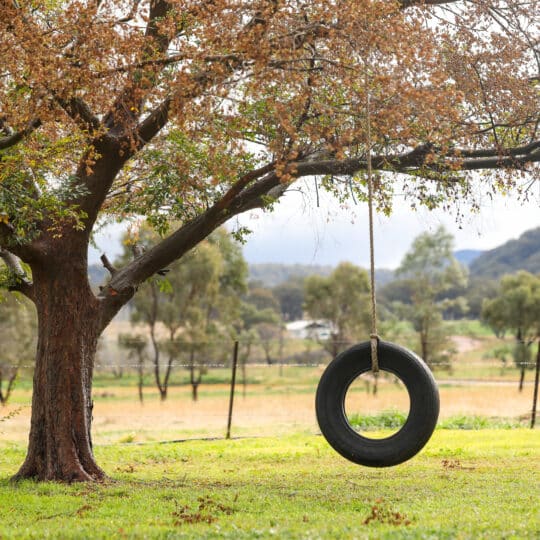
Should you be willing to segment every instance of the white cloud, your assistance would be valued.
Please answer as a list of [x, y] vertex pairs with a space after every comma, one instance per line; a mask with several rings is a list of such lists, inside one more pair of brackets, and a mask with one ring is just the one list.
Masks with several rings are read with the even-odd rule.
[[[335, 265], [345, 260], [367, 267], [369, 259], [367, 204], [343, 206], [326, 193], [320, 191], [318, 208], [316, 195], [308, 189], [306, 193], [291, 189], [275, 207], [273, 212], [254, 211], [233, 220], [228, 224], [233, 227], [238, 223], [249, 228], [253, 231], [243, 248], [246, 259], [252, 263], [268, 262]], [[492, 200], [487, 197], [481, 201], [480, 213], [472, 213], [463, 207], [464, 216], [458, 225], [454, 215], [439, 211], [431, 212], [424, 210], [413, 212], [405, 202], [397, 200], [393, 214], [388, 218], [377, 214], [375, 222], [376, 264], [379, 268], [396, 268], [416, 236], [426, 231], [434, 231], [441, 223], [455, 236], [455, 249], [491, 249], [512, 238], [516, 238], [526, 230], [540, 226], [540, 192], [528, 202], [521, 204], [514, 198], [499, 196]], [[114, 224], [96, 236], [97, 249], [90, 248], [89, 257], [91, 263], [99, 262], [99, 257], [104, 251], [112, 261], [121, 252], [120, 239], [122, 232], [126, 227], [121, 224]]]
[[[294, 191], [285, 196], [272, 213], [259, 211], [240, 217], [238, 221], [253, 231], [244, 248], [244, 254], [249, 262], [280, 262], [335, 265], [344, 259], [366, 267], [369, 260], [368, 227], [368, 212], [365, 204], [342, 207], [328, 195], [320, 193], [318, 209], [313, 194], [307, 196]], [[425, 231], [432, 231], [442, 224], [455, 236], [455, 249], [491, 249], [520, 234], [526, 230], [540, 226], [540, 201], [539, 197], [521, 204], [514, 198], [500, 196], [492, 200], [488, 198], [482, 201], [480, 213], [473, 213], [468, 209], [462, 209], [464, 215], [458, 224], [454, 215], [440, 211], [430, 212], [426, 210], [412, 211], [406, 202], [397, 200], [391, 217], [377, 215], [375, 221], [376, 263], [378, 267], [396, 268], [415, 237]]]

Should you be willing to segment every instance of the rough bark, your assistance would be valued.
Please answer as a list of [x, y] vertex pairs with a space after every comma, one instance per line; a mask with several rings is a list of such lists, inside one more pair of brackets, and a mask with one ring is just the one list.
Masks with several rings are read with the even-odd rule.
[[94, 460], [91, 437], [92, 406], [92, 378], [94, 361], [100, 329], [99, 322], [98, 302], [88, 285], [85, 241], [73, 242], [64, 237], [61, 242], [48, 244], [46, 251], [47, 263], [42, 265], [38, 260], [32, 266], [36, 305], [38, 316], [38, 339], [33, 388], [31, 425], [27, 457], [14, 479], [28, 478], [69, 482], [78, 481], [101, 480], [106, 476]]

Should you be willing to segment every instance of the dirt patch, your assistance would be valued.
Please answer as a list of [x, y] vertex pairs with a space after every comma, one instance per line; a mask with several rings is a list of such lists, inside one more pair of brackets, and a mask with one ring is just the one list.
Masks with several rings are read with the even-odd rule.
[[462, 354], [465, 353], [482, 348], [483, 344], [482, 340], [476, 338], [465, 336], [452, 336], [451, 339], [456, 348], [458, 354]]
[[[203, 385], [200, 390], [200, 399], [196, 402], [191, 401], [190, 390], [187, 386], [170, 388], [170, 398], [165, 402], [161, 402], [152, 388], [145, 390], [146, 399], [143, 405], [137, 402], [137, 388], [111, 387], [106, 390], [113, 398], [95, 398], [93, 433], [96, 444], [178, 439], [194, 437], [223, 437], [227, 427], [228, 394], [226, 385]], [[298, 432], [318, 432], [314, 405], [315, 387], [306, 387], [302, 391], [283, 387], [267, 388], [261, 385], [248, 385], [246, 398], [242, 397], [240, 389], [235, 399], [232, 431], [232, 435], [261, 436], [276, 436]], [[456, 415], [474, 415], [508, 417], [519, 417], [530, 413], [532, 389], [519, 392], [516, 385], [482, 385], [444, 386], [440, 388], [441, 402], [441, 419]], [[402, 390], [391, 381], [381, 386], [377, 397], [362, 391], [355, 399], [355, 409], [360, 414], [375, 414], [404, 406]], [[30, 421], [30, 393], [26, 392], [26, 405], [8, 406], [1, 411], [2, 416], [8, 415], [11, 410], [20, 409], [14, 416], [0, 423], [0, 436], [3, 442], [16, 442], [23, 443], [27, 440]]]

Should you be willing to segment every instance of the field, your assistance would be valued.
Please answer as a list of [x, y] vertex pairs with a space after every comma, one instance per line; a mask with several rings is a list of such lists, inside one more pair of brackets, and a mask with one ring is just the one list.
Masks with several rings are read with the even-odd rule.
[[[325, 538], [511, 539], [540, 538], [540, 429], [527, 430], [532, 402], [532, 377], [529, 371], [523, 392], [518, 391], [516, 370], [485, 355], [496, 343], [492, 337], [463, 335], [454, 339], [458, 352], [451, 372], [436, 372], [442, 402], [439, 427], [425, 449], [411, 461], [391, 469], [367, 469], [349, 463], [332, 451], [318, 432], [314, 410], [314, 394], [323, 366], [248, 366], [246, 384], [237, 386], [232, 427], [233, 440], [223, 440], [227, 423], [230, 369], [212, 369], [203, 380], [196, 403], [192, 400], [185, 370], [176, 369], [167, 401], [161, 402], [147, 374], [142, 405], [137, 401], [136, 376], [127, 372], [119, 379], [106, 371], [97, 372], [94, 387], [94, 437], [96, 457], [111, 479], [101, 485], [11, 484], [9, 480], [23, 460], [28, 433], [31, 391], [29, 379], [21, 378], [9, 406], [0, 410], [0, 538]], [[408, 395], [392, 377], [379, 377], [377, 395], [373, 394], [373, 378], [355, 383], [345, 407], [375, 429], [371, 436], [388, 435], [381, 427], [398, 412], [407, 413]]]
[[295, 435], [224, 441], [194, 441], [166, 444], [128, 444], [98, 445], [96, 451], [98, 460], [113, 479], [104, 485], [10, 484], [7, 479], [23, 458], [24, 448], [17, 444], [4, 444], [0, 464], [0, 538], [273, 538], [294, 539], [340, 538], [535, 539], [540, 536], [540, 462], [540, 431], [518, 430], [438, 431], [423, 452], [408, 463], [389, 469], [367, 469], [350, 464], [335, 454], [320, 436]]
[[[138, 402], [136, 376], [128, 372], [116, 379], [109, 371], [98, 371], [94, 383], [94, 439], [96, 443], [147, 442], [205, 437], [223, 437], [226, 431], [229, 394], [230, 368], [212, 368], [204, 378], [199, 390], [199, 401], [193, 402], [185, 368], [176, 368], [173, 374], [168, 400], [160, 402], [150, 372], [145, 377], [144, 404]], [[518, 371], [485, 354], [501, 342], [490, 336], [461, 336], [454, 338], [457, 352], [451, 372], [439, 371], [435, 373], [441, 397], [441, 420], [473, 416], [508, 419], [527, 426], [532, 406], [533, 372], [528, 371], [524, 391], [518, 392]], [[231, 434], [241, 436], [278, 436], [299, 433], [318, 434], [314, 408], [315, 390], [325, 366], [247, 365], [245, 387], [239, 372]], [[351, 406], [354, 414], [373, 415], [396, 410], [406, 414], [408, 410], [408, 396], [405, 390], [391, 378], [379, 377], [378, 394], [373, 396], [373, 378], [366, 376], [352, 388]], [[26, 442], [29, 424], [31, 392], [31, 381], [22, 377], [8, 407], [0, 412], [0, 418], [10, 413], [14, 416], [0, 424], [1, 440], [19, 443]]]

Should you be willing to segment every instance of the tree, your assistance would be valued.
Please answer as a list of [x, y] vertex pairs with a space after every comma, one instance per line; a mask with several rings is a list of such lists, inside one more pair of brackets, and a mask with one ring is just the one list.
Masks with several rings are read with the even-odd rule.
[[286, 281], [274, 287], [273, 292], [276, 298], [279, 300], [282, 318], [287, 321], [292, 321], [301, 319], [303, 315], [304, 293], [304, 278], [293, 276]]
[[514, 362], [520, 373], [519, 390], [522, 391], [526, 368], [533, 367], [531, 345], [538, 340], [540, 345], [540, 277], [524, 271], [515, 274], [503, 276], [496, 297], [491, 299], [485, 298], [482, 309], [482, 318], [493, 330], [497, 336], [502, 337], [507, 332], [514, 334], [515, 342], [513, 353]]
[[[395, 183], [388, 178], [396, 172], [409, 176], [403, 187], [414, 204], [451, 206], [456, 199], [470, 199], [474, 190], [509, 190], [535, 177], [540, 154], [538, 131], [538, 0], [519, 3], [508, 0], [395, 0], [284, 2], [268, 0], [231, 4], [224, 1], [150, 0], [127, 2], [66, 0], [0, 1], [0, 255], [11, 271], [10, 288], [28, 296], [36, 306], [39, 322], [31, 426], [27, 456], [16, 477], [67, 481], [101, 479], [105, 476], [94, 460], [91, 440], [93, 363], [98, 338], [117, 312], [153, 274], [181, 258], [219, 226], [240, 213], [273, 204], [296, 178], [318, 175], [328, 189], [365, 197], [365, 169], [376, 170], [375, 193], [378, 206], [388, 212]], [[111, 274], [109, 283], [95, 296], [87, 281], [87, 249], [96, 225], [112, 219], [124, 220], [145, 215], [163, 235], [161, 242], [118, 269], [104, 256], [102, 261]], [[468, 174], [474, 169], [488, 172], [483, 178]]]
[[[167, 269], [166, 280], [152, 279], [142, 286], [142, 290], [133, 301], [132, 322], [145, 324], [149, 330], [152, 353], [151, 358], [154, 368], [154, 379], [162, 400], [167, 398], [168, 387], [174, 362], [185, 352], [193, 393], [193, 399], [197, 400], [197, 390], [206, 369], [202, 358], [209, 352], [212, 342], [225, 337], [227, 325], [237, 318], [240, 303], [239, 296], [245, 289], [246, 265], [240, 250], [224, 231], [218, 231], [206, 241], [201, 242], [198, 247]], [[157, 238], [149, 229], [143, 229], [137, 240], [139, 248], [148, 248]], [[164, 328], [166, 335], [160, 338], [158, 324]], [[163, 355], [167, 359], [162, 362]]]
[[441, 226], [433, 233], [425, 233], [418, 236], [396, 271], [396, 275], [401, 278], [410, 295], [410, 304], [399, 303], [399, 313], [406, 319], [412, 322], [413, 326], [419, 337], [419, 353], [430, 368], [449, 367], [450, 359], [450, 349], [449, 336], [443, 324], [443, 312], [453, 306], [464, 304], [464, 299], [460, 297], [448, 298], [448, 293], [457, 288], [463, 290], [467, 283], [467, 272], [453, 256], [453, 237]]
[[254, 306], [259, 310], [269, 309], [279, 313], [280, 307], [279, 300], [277, 299], [272, 290], [262, 287], [256, 286], [258, 287], [250, 287], [247, 295], [245, 301]]
[[147, 341], [145, 337], [138, 334], [119, 334], [118, 339], [118, 343], [120, 347], [128, 351], [128, 360], [133, 360], [134, 358], [137, 362], [138, 392], [139, 400], [142, 406], [144, 399], [143, 389], [144, 383], [144, 364], [147, 357]]
[[305, 309], [313, 319], [323, 319], [329, 322], [331, 326], [331, 334], [328, 340], [322, 341], [325, 348], [333, 358], [359, 336], [369, 337], [370, 308], [368, 275], [366, 271], [350, 263], [340, 263], [329, 277], [311, 276], [305, 279]]
[[33, 351], [35, 347], [35, 336], [36, 324], [34, 314], [28, 301], [23, 297], [13, 295], [4, 299], [0, 298], [0, 342], [2, 346], [0, 353], [0, 405], [6, 405], [14, 389], [21, 366], [33, 364]]
[[482, 307], [484, 299], [492, 297], [497, 294], [499, 284], [497, 280], [492, 280], [486, 277], [476, 277], [471, 275], [468, 284], [465, 296], [467, 301], [468, 309], [467, 316], [472, 319], [481, 319]]

